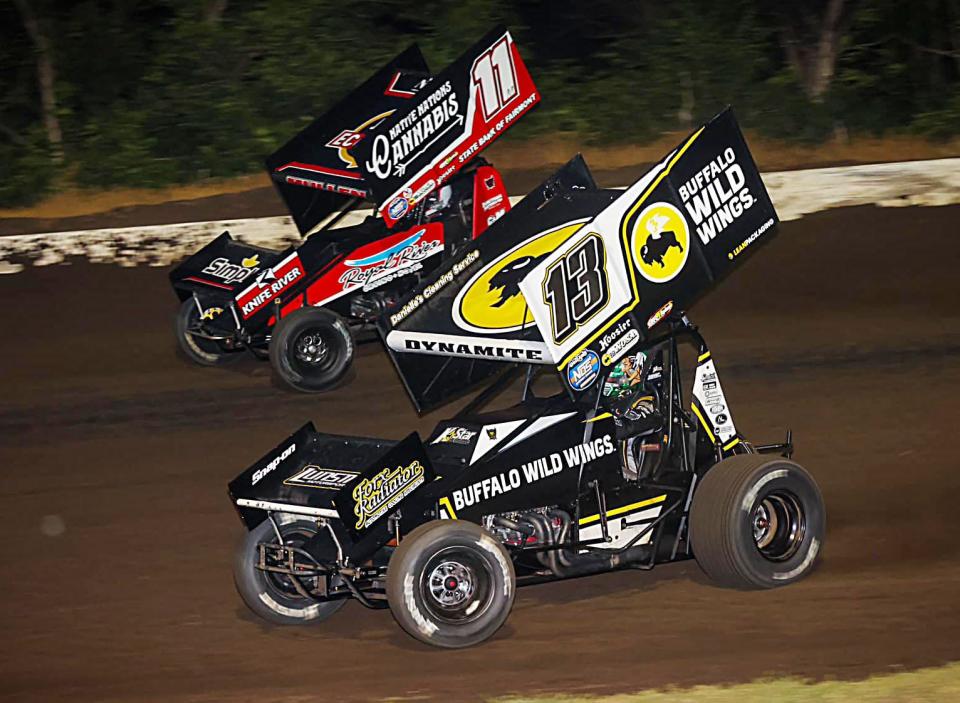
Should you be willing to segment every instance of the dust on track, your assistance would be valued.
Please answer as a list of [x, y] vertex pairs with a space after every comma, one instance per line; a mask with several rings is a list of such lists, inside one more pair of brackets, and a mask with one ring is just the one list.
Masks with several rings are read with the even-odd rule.
[[418, 419], [387, 360], [376, 344], [364, 347], [353, 380], [334, 393], [317, 397], [292, 394], [272, 384], [268, 366], [246, 361], [225, 369], [194, 368], [174, 355], [169, 322], [176, 304], [162, 271], [81, 264], [32, 270], [0, 279], [6, 337], [0, 419], [5, 539], [1, 569], [5, 606], [0, 612], [0, 700], [297, 700], [329, 694], [348, 701], [392, 696], [475, 699], [500, 694], [552, 691], [603, 693], [662, 686], [741, 681], [769, 675], [845, 678], [960, 660], [960, 549], [957, 545], [960, 466], [951, 442], [960, 412], [960, 347], [958, 207], [890, 210], [860, 208], [827, 212], [784, 225], [779, 237], [691, 312], [713, 348], [738, 425], [757, 441], [775, 441], [792, 426], [800, 460], [817, 476], [827, 500], [829, 531], [820, 571], [800, 584], [766, 593], [729, 591], [711, 586], [691, 562], [523, 588], [507, 626], [488, 644], [463, 652], [432, 651], [404, 635], [389, 616], [352, 603], [326, 624], [310, 628], [273, 628], [248, 615], [233, 590], [229, 564], [241, 527], [226, 497], [225, 482], [308, 419], [325, 431], [400, 437], [411, 429], [427, 432], [450, 408]]

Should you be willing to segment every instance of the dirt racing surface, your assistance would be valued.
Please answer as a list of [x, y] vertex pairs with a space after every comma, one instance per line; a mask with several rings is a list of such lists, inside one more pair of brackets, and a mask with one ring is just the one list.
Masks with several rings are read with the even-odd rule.
[[792, 426], [799, 460], [821, 483], [828, 509], [828, 534], [821, 568], [801, 584], [768, 592], [735, 592], [711, 586], [693, 562], [521, 588], [513, 614], [498, 635], [479, 648], [450, 652], [423, 647], [397, 628], [388, 611], [369, 611], [353, 602], [324, 625], [298, 629], [269, 626], [246, 612], [232, 586], [231, 557], [242, 528], [226, 496], [226, 482], [308, 419], [323, 431], [401, 437], [413, 428], [425, 432], [455, 407], [418, 419], [381, 348], [364, 346], [351, 382], [327, 396], [299, 396], [272, 385], [268, 365], [246, 360], [225, 370], [197, 368], [175, 356], [170, 321], [176, 304], [163, 270], [84, 264], [36, 268], [0, 278], [5, 336], [0, 432], [4, 537], [0, 573], [4, 591], [0, 620], [0, 700], [91, 701], [363, 700], [402, 697], [472, 700], [505, 694], [611, 692], [782, 676], [846, 678], [960, 660], [960, 462], [955, 451], [960, 400], [959, 207], [833, 210], [783, 225], [779, 236], [690, 313], [711, 345], [740, 429], [757, 442], [776, 441]]

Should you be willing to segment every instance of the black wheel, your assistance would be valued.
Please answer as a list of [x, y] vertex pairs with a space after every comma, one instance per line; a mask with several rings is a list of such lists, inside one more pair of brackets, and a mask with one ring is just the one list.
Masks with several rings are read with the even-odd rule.
[[225, 314], [222, 306], [201, 302], [204, 312], [200, 312], [194, 299], [190, 297], [182, 302], [175, 319], [175, 333], [179, 348], [187, 358], [198, 364], [206, 366], [214, 366], [233, 361], [242, 356], [242, 352], [235, 350], [228, 350], [219, 342], [215, 340], [204, 339], [191, 334], [189, 330], [198, 329], [201, 321], [202, 314], [211, 315]]
[[406, 632], [425, 643], [444, 648], [460, 648], [475, 645], [491, 637], [502, 625], [512, 609], [515, 592], [515, 574], [513, 564], [505, 548], [479, 525], [462, 521], [433, 521], [417, 528], [403, 539], [389, 562], [387, 578], [387, 598], [393, 617]]
[[745, 454], [727, 458], [709, 470], [695, 490], [690, 515], [690, 539], [692, 548], [699, 565], [710, 578], [724, 585], [741, 588], [772, 588], [797, 581], [811, 571], [820, 556], [825, 530], [825, 509], [819, 488], [808, 472], [795, 462], [784, 459], [774, 459], [758, 454]]
[[[331, 616], [345, 604], [345, 599], [322, 602], [302, 595], [289, 576], [257, 569], [260, 543], [279, 544], [276, 532], [270, 520], [265, 520], [245, 536], [237, 552], [234, 563], [234, 579], [236, 587], [245, 604], [255, 613], [266, 620], [281, 625], [313, 623], [322, 621]], [[297, 547], [301, 546], [317, 534], [318, 530], [315, 522], [286, 515], [276, 515], [275, 519], [285, 544]], [[316, 578], [300, 578], [301, 585], [308, 590], [316, 587]], [[331, 538], [331, 552], [335, 552]]]
[[269, 349], [272, 366], [283, 381], [295, 389], [306, 392], [317, 392], [330, 389], [342, 378], [349, 368], [354, 355], [355, 345], [349, 327], [341, 317], [332, 311], [320, 308], [306, 307], [294, 311], [282, 319], [274, 328]]

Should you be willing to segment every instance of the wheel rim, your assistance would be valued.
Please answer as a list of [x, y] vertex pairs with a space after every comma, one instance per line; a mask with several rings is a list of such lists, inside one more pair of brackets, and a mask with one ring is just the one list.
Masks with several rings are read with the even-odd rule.
[[193, 305], [186, 321], [184, 335], [186, 343], [192, 347], [195, 351], [201, 354], [206, 355], [212, 358], [222, 356], [229, 352], [218, 341], [206, 339], [195, 335], [194, 332], [203, 332], [204, 315], [214, 308], [207, 308], [202, 315], [197, 309], [195, 305]]
[[452, 624], [465, 624], [479, 618], [489, 609], [493, 595], [491, 567], [480, 556], [468, 549], [454, 547], [442, 550], [431, 558], [422, 572], [420, 587], [422, 600], [426, 608], [435, 619]]
[[[291, 577], [285, 573], [269, 572], [263, 572], [270, 588], [276, 593], [288, 599], [304, 599], [304, 597], [296, 588]], [[288, 532], [281, 530], [283, 538], [283, 545], [301, 549], [315, 534], [301, 527]], [[310, 591], [316, 589], [318, 577], [298, 577], [304, 588]]]
[[796, 554], [804, 540], [806, 529], [806, 517], [801, 501], [790, 491], [773, 491], [762, 496], [755, 507], [751, 517], [751, 526], [755, 546], [764, 558], [778, 562], [787, 560]]
[[300, 333], [294, 340], [292, 349], [294, 363], [300, 373], [309, 374], [323, 372], [331, 368], [337, 356], [334, 346], [335, 337], [333, 331], [326, 328], [309, 328]]

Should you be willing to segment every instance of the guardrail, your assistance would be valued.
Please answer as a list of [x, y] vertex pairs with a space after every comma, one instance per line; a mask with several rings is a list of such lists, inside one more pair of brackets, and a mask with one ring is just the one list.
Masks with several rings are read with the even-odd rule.
[[[92, 262], [126, 266], [167, 266], [182, 259], [227, 229], [237, 238], [262, 247], [281, 248], [300, 240], [290, 217], [267, 217], [135, 227], [46, 233], [0, 237], [0, 273], [17, 273], [27, 265], [42, 266], [61, 263], [72, 257], [85, 258]], [[782, 220], [786, 221], [831, 208], [871, 204], [883, 207], [934, 206], [960, 203], [960, 158], [765, 173], [763, 178]], [[342, 221], [341, 226], [357, 223], [371, 212], [366, 210], [352, 213]]]

